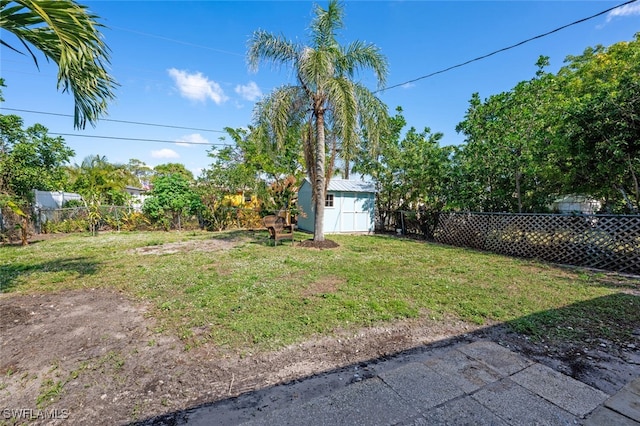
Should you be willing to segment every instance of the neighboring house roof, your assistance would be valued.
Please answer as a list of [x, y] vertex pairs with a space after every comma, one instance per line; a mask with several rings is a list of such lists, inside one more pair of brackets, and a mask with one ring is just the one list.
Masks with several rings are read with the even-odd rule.
[[[330, 179], [328, 187], [328, 191], [345, 192], [371, 193], [375, 193], [375, 187], [372, 182], [368, 182], [352, 180], [336, 179]], [[309, 184], [311, 183], [308, 178], [304, 180]]]

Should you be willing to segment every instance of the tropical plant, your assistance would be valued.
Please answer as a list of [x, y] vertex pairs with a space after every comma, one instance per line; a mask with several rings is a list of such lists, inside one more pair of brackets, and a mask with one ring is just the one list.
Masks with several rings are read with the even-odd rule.
[[327, 134], [339, 142], [346, 169], [360, 140], [360, 129], [364, 129], [372, 142], [378, 139], [382, 125], [386, 122], [387, 108], [377, 97], [360, 82], [352, 81], [355, 74], [366, 68], [372, 69], [380, 86], [384, 85], [387, 73], [387, 61], [375, 45], [355, 41], [346, 46], [339, 45], [335, 32], [343, 27], [343, 9], [337, 1], [331, 0], [326, 10], [316, 5], [314, 18], [311, 23], [311, 46], [300, 44], [262, 30], [255, 31], [251, 38], [247, 57], [251, 69], [256, 70], [262, 61], [291, 66], [295, 72], [298, 84], [281, 86], [256, 105], [255, 116], [257, 127], [268, 129], [269, 139], [281, 147], [285, 143], [288, 130], [292, 125], [299, 126], [304, 123], [304, 149], [307, 172], [312, 183], [315, 208], [314, 240], [318, 242], [324, 241], [323, 219], [327, 177], [326, 170]]
[[556, 148], [559, 153], [558, 167], [562, 173], [565, 188], [576, 192], [589, 194], [605, 200], [605, 208], [611, 211], [637, 214], [640, 209], [640, 99], [640, 33], [636, 33], [634, 41], [620, 42], [607, 47], [599, 46], [587, 48], [581, 56], [570, 56], [565, 60], [566, 64], [558, 73], [559, 86], [564, 94], [558, 101], [564, 121], [557, 129], [558, 135]]
[[202, 202], [199, 196], [192, 187], [188, 179], [179, 173], [157, 177], [154, 181], [154, 185], [143, 205], [143, 212], [147, 215], [154, 221], [161, 224], [168, 231], [173, 224], [180, 230], [182, 226], [182, 216], [185, 214], [198, 214], [202, 209]]
[[53, 138], [48, 135], [48, 130], [40, 124], [36, 124], [26, 129], [23, 128], [23, 120], [16, 115], [0, 115], [0, 208], [7, 207], [20, 217], [20, 225], [22, 243], [27, 244], [27, 236], [33, 200], [33, 190], [60, 190], [63, 184], [64, 175], [63, 166], [73, 154], [73, 150], [66, 146], [64, 140], [60, 137]]
[[126, 186], [138, 184], [138, 180], [125, 165], [110, 163], [106, 156], [95, 155], [91, 155], [84, 158], [80, 165], [76, 164], [67, 168], [68, 180], [68, 189], [78, 193], [86, 199], [96, 198], [101, 204], [112, 205], [125, 205], [130, 196], [125, 190]]
[[[75, 103], [74, 112], [74, 127], [83, 129], [88, 121], [93, 126], [100, 116], [106, 113], [107, 103], [115, 98], [114, 91], [117, 84], [107, 71], [109, 60], [109, 50], [102, 40], [102, 36], [98, 29], [104, 26], [97, 21], [98, 17], [88, 11], [86, 6], [81, 5], [72, 0], [13, 0], [0, 0], [0, 28], [13, 34], [39, 68], [37, 57], [32, 48], [40, 50], [48, 60], [54, 61], [58, 67], [58, 87], [64, 92], [70, 90], [73, 94]], [[0, 42], [3, 46], [22, 54], [15, 42], [11, 44], [4, 37]]]
[[155, 179], [159, 177], [172, 175], [175, 174], [180, 174], [190, 182], [194, 182], [194, 177], [192, 172], [186, 168], [183, 164], [179, 163], [163, 163], [165, 164], [160, 164], [154, 167], [150, 175], [150, 180], [152, 184]]

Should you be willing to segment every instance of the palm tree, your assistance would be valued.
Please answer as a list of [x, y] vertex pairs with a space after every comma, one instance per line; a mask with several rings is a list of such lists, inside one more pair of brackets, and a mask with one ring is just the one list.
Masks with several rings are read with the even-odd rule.
[[80, 165], [76, 164], [67, 168], [67, 174], [69, 185], [69, 189], [82, 195], [86, 200], [93, 199], [112, 205], [121, 205], [126, 197], [125, 187], [131, 185], [137, 184], [137, 179], [125, 165], [110, 163], [106, 156], [95, 155], [91, 155], [84, 158]]
[[[70, 90], [73, 94], [75, 103], [74, 114], [74, 127], [83, 129], [88, 121], [93, 126], [100, 116], [106, 113], [108, 101], [114, 99], [114, 89], [118, 85], [105, 69], [109, 62], [109, 49], [103, 42], [99, 28], [103, 26], [97, 22], [97, 16], [89, 12], [85, 6], [77, 4], [74, 0], [0, 0], [0, 28], [14, 34], [25, 50], [30, 54], [38, 67], [38, 62], [32, 47], [42, 52], [48, 60], [54, 61], [58, 66], [58, 86], [63, 92]], [[2, 39], [0, 44], [22, 54], [21, 50]]]
[[255, 118], [258, 126], [268, 126], [276, 143], [282, 144], [289, 126], [304, 122], [308, 131], [307, 136], [303, 138], [307, 171], [313, 187], [315, 211], [314, 241], [324, 241], [323, 221], [326, 186], [329, 177], [325, 176], [326, 136], [330, 131], [331, 137], [339, 140], [347, 168], [360, 137], [359, 128], [363, 128], [369, 140], [375, 141], [379, 136], [387, 114], [386, 106], [363, 85], [352, 80], [355, 74], [365, 68], [372, 69], [381, 88], [384, 84], [387, 73], [387, 61], [376, 46], [357, 41], [343, 47], [337, 42], [335, 32], [343, 26], [343, 9], [336, 0], [331, 0], [326, 10], [317, 5], [310, 29], [311, 46], [301, 45], [261, 30], [254, 32], [249, 44], [248, 61], [251, 68], [256, 71], [261, 61], [291, 66], [297, 75], [297, 85], [285, 85], [275, 90], [256, 105]]

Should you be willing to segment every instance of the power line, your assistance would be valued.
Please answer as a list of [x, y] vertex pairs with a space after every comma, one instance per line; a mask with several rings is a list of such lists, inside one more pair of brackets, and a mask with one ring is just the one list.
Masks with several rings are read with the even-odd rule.
[[567, 28], [584, 22], [605, 14], [619, 8], [636, 2], [638, 0], [630, 0], [628, 1], [585, 18], [580, 19], [547, 32], [527, 39], [517, 43], [494, 51], [459, 64], [448, 67], [414, 79], [410, 80], [374, 91], [373, 93], [377, 93], [399, 87], [432, 77], [469, 64], [489, 57], [525, 44], [532, 41], [542, 38]]
[[175, 43], [199, 48], [221, 53], [237, 56], [244, 57], [245, 55], [220, 49], [213, 48], [208, 46], [201, 45], [183, 41], [162, 36], [138, 31], [115, 26], [110, 26], [110, 28], [122, 31], [124, 31], [153, 38], [169, 41]]
[[[184, 126], [168, 125], [153, 123], [149, 123], [133, 121], [119, 120], [115, 119], [101, 118], [100, 121], [104, 121], [138, 125], [139, 125], [168, 128], [188, 130], [208, 132], [221, 133], [227, 133], [221, 130], [208, 129], [185, 127]], [[73, 117], [73, 115], [69, 114], [56, 113], [50, 112], [29, 110], [12, 108], [1, 107], [1, 109], [18, 112], [32, 113], [37, 114], [57, 116], [66, 117]]]
[[116, 140], [142, 142], [163, 143], [178, 144], [199, 145], [212, 146], [225, 147], [231, 145], [223, 144], [208, 143], [198, 142], [176, 141], [153, 139], [138, 138], [120, 137], [111, 136], [95, 135], [74, 134], [66, 133], [60, 133], [50, 132], [48, 134], [53, 136], [76, 137]]

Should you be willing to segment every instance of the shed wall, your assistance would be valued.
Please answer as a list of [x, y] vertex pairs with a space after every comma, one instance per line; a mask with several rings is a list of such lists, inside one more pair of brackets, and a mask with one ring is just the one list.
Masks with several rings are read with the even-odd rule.
[[[332, 191], [330, 190], [326, 193], [334, 195], [334, 203], [333, 207], [325, 207], [324, 220], [324, 229], [325, 233], [342, 233], [365, 232], [373, 232], [375, 223], [375, 193], [355, 192]], [[313, 232], [315, 222], [311, 199], [311, 186], [306, 180], [302, 185], [299, 192], [298, 201], [300, 207], [307, 217], [298, 217], [298, 227], [303, 230]]]

